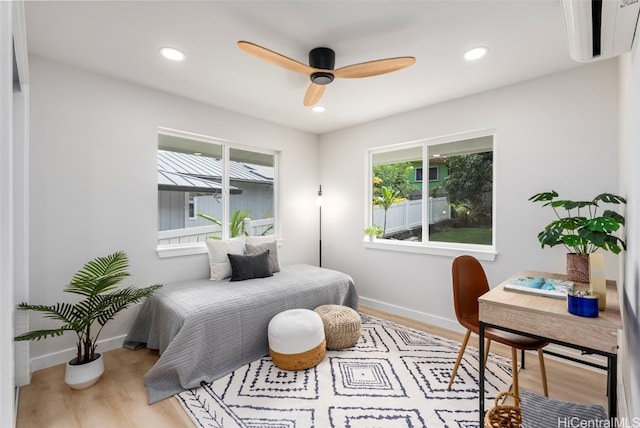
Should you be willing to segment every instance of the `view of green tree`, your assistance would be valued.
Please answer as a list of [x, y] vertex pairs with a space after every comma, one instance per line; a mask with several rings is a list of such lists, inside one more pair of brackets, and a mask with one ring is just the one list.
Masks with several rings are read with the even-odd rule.
[[380, 206], [384, 211], [383, 234], [386, 233], [387, 213], [388, 209], [395, 203], [403, 202], [405, 198], [400, 197], [400, 193], [396, 190], [386, 186], [382, 186], [380, 190], [380, 194], [374, 197], [373, 204], [375, 206]]
[[404, 198], [408, 198], [412, 191], [418, 187], [409, 182], [409, 177], [413, 172], [413, 166], [408, 162], [399, 163], [382, 165], [377, 165], [373, 167], [374, 181], [374, 197], [380, 194], [381, 188], [385, 187], [393, 189], [398, 192], [398, 197]]
[[447, 161], [449, 169], [449, 174], [444, 181], [444, 187], [447, 193], [449, 203], [453, 206], [464, 206], [468, 207], [468, 213], [472, 218], [477, 219], [481, 218], [486, 212], [487, 208], [483, 202], [484, 193], [492, 190], [492, 172], [493, 152], [485, 152], [449, 157]]

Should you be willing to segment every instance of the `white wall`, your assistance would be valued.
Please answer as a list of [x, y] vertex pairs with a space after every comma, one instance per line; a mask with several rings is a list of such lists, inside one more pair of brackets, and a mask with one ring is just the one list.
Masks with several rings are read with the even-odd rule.
[[621, 296], [624, 326], [623, 333], [624, 339], [619, 353], [620, 363], [620, 374], [619, 379], [623, 379], [620, 400], [626, 409], [620, 416], [637, 417], [640, 413], [640, 354], [640, 251], [638, 247], [640, 243], [640, 173], [638, 166], [640, 162], [640, 122], [638, 118], [640, 114], [640, 49], [636, 42], [634, 51], [621, 57], [620, 64], [620, 184], [623, 193], [627, 198], [626, 229], [628, 246], [625, 261], [621, 266], [623, 277]]
[[[617, 61], [607, 61], [403, 114], [321, 136], [321, 174], [325, 199], [323, 211], [323, 265], [352, 274], [365, 303], [447, 327], [458, 328], [453, 310], [450, 272], [451, 258], [363, 248], [366, 149], [414, 140], [490, 128], [497, 128], [495, 158], [497, 169], [497, 256], [494, 262], [483, 263], [491, 284], [496, 284], [517, 271], [526, 269], [560, 272], [565, 270], [565, 250], [559, 247], [541, 249], [535, 236], [554, 217], [552, 212], [528, 201], [529, 197], [538, 192], [554, 189], [562, 196], [572, 199], [590, 199], [602, 192], [618, 192], [618, 94]], [[606, 258], [608, 277], [617, 278], [617, 259], [609, 254]]]
[[[145, 88], [65, 66], [37, 57], [30, 57], [31, 86], [30, 229], [30, 303], [50, 304], [73, 297], [61, 291], [74, 273], [88, 260], [121, 249], [129, 254], [133, 278], [125, 283], [139, 286], [185, 279], [209, 277], [207, 254], [161, 259], [156, 256], [157, 228], [157, 191], [156, 158], [158, 127], [166, 127], [233, 141], [238, 143], [281, 151], [281, 212], [283, 244], [279, 255], [282, 263], [317, 263], [317, 243], [317, 210], [314, 204], [319, 174], [317, 160], [318, 142], [315, 136]], [[73, 348], [73, 334], [32, 344], [33, 369], [61, 362], [63, 354], [47, 355]], [[117, 338], [127, 333], [133, 313], [130, 309], [105, 328], [102, 339]], [[44, 324], [38, 316], [31, 316], [31, 328], [38, 328]]]
[[13, 151], [14, 145], [12, 129], [13, 119], [13, 75], [12, 68], [13, 64], [12, 45], [12, 4], [4, 2], [0, 4], [0, 426], [13, 426], [14, 404], [14, 382], [13, 345], [12, 341], [13, 333], [13, 310], [14, 276], [13, 268], [14, 254], [14, 243], [13, 236], [14, 220], [12, 207], [13, 197]]
[[27, 270], [28, 248], [26, 241], [28, 236], [28, 224], [24, 217], [24, 213], [28, 207], [27, 201], [28, 165], [28, 72], [25, 25], [23, 4], [18, 2], [1, 2], [0, 7], [0, 426], [7, 427], [14, 426], [17, 409], [17, 386], [27, 383], [30, 375], [27, 369], [28, 349], [24, 344], [15, 344], [13, 338], [16, 333], [22, 333], [26, 325], [26, 317], [18, 315], [14, 308], [17, 300], [23, 298], [27, 292], [28, 274]]

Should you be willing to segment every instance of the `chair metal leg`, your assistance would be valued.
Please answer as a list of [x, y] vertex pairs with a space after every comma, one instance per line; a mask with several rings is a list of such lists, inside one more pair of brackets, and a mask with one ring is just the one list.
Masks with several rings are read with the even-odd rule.
[[512, 358], [512, 367], [513, 389], [513, 393], [519, 396], [518, 375], [517, 351], [517, 349], [513, 347], [511, 348]]
[[471, 330], [467, 330], [460, 349], [454, 368], [452, 372], [450, 380], [448, 385], [448, 389], [451, 389], [451, 387], [453, 383], [463, 355], [471, 334]]
[[548, 396], [548, 388], [547, 383], [546, 370], [544, 360], [543, 351], [541, 347], [538, 351], [540, 370], [541, 374], [541, 378], [544, 394], [547, 398]]
[[489, 351], [491, 343], [491, 339], [487, 339], [485, 352], [484, 359], [484, 367], [486, 368], [487, 363], [489, 354]]

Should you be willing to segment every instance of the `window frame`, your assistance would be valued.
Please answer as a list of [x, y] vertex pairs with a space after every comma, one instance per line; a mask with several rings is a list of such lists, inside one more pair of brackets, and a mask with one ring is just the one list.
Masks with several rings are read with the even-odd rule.
[[[229, 165], [231, 149], [235, 149], [273, 156], [274, 175], [273, 180], [273, 212], [274, 222], [273, 233], [279, 242], [281, 234], [279, 185], [280, 181], [279, 174], [280, 151], [268, 149], [232, 142], [228, 140], [167, 128], [159, 127], [156, 135], [160, 134], [193, 140], [202, 143], [216, 144], [221, 146], [222, 168], [222, 200], [223, 208], [222, 223], [227, 226], [222, 228], [222, 239], [229, 239], [228, 224], [231, 217], [230, 208], [230, 172]], [[205, 242], [178, 244], [158, 244], [156, 239], [156, 252], [159, 258], [164, 258], [208, 253]], [[156, 198], [158, 197], [158, 191], [156, 182]], [[158, 226], [156, 222], [156, 238], [158, 231]], [[156, 199], [156, 214], [158, 203]], [[160, 149], [156, 145], [156, 150]]]
[[497, 226], [497, 193], [498, 187], [496, 170], [498, 145], [497, 130], [492, 128], [475, 131], [454, 134], [371, 148], [365, 151], [366, 167], [365, 182], [364, 221], [365, 228], [372, 224], [373, 212], [372, 196], [373, 192], [373, 176], [374, 154], [398, 151], [405, 149], [422, 146], [422, 160], [424, 169], [425, 160], [428, 161], [428, 148], [432, 146], [470, 139], [491, 136], [492, 140], [493, 163], [492, 204], [492, 245], [487, 245], [460, 243], [451, 243], [435, 241], [428, 241], [428, 232], [424, 225], [428, 224], [428, 208], [429, 186], [422, 186], [422, 214], [423, 234], [422, 242], [414, 242], [379, 239], [370, 240], [366, 237], [363, 238], [363, 247], [369, 249], [424, 254], [449, 257], [453, 258], [463, 254], [470, 254], [483, 261], [494, 261], [497, 254], [496, 230]]

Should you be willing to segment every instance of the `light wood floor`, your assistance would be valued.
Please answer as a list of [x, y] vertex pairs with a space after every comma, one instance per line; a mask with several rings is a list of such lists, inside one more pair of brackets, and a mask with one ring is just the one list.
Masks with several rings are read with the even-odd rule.
[[[148, 404], [142, 376], [154, 365], [158, 357], [157, 351], [143, 349], [135, 351], [117, 349], [104, 353], [105, 363], [105, 373], [98, 383], [88, 389], [77, 391], [69, 389], [64, 383], [64, 364], [35, 372], [30, 385], [20, 388], [17, 428], [74, 427], [108, 428], [113, 427], [139, 427], [168, 428], [193, 427], [192, 423], [175, 398], [170, 398], [152, 405]], [[549, 386], [550, 397], [581, 403], [598, 403], [606, 407], [606, 376], [604, 372], [583, 368], [547, 357], [545, 361]], [[362, 311], [457, 341], [462, 341], [462, 334], [424, 324], [371, 309], [360, 307]], [[520, 387], [538, 393], [542, 393], [536, 354], [532, 353], [526, 358], [526, 369], [520, 371]], [[510, 350], [496, 343], [491, 350], [510, 357]], [[469, 346], [477, 346], [477, 341], [471, 340]]]

